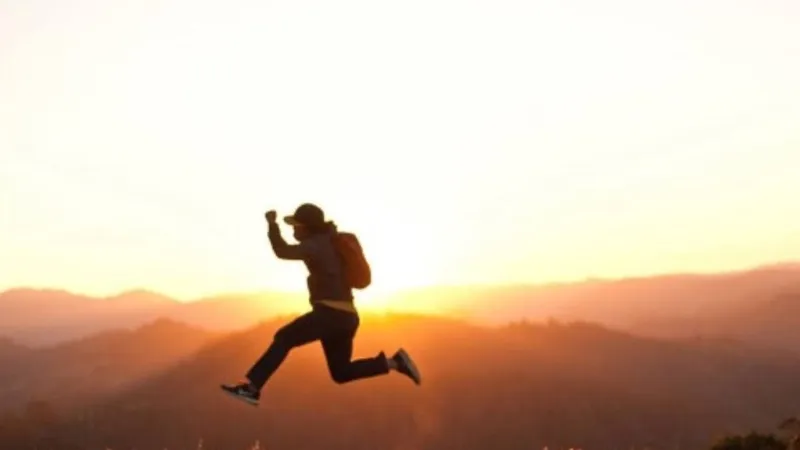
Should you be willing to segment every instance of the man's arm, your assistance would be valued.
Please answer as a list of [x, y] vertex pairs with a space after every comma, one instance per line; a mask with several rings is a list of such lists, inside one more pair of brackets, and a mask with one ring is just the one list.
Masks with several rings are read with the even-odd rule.
[[296, 245], [291, 245], [286, 242], [282, 236], [278, 224], [274, 222], [269, 222], [268, 235], [269, 240], [274, 253], [278, 258], [288, 260], [302, 260], [305, 255], [305, 249], [300, 244]]

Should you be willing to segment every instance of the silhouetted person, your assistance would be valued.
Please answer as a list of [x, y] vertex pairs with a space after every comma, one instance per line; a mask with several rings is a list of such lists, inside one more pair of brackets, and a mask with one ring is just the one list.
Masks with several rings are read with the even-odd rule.
[[277, 331], [270, 346], [246, 375], [247, 381], [234, 385], [221, 385], [224, 391], [252, 404], [258, 405], [261, 390], [270, 377], [278, 368], [292, 349], [316, 341], [320, 341], [326, 358], [330, 375], [335, 382], [342, 383], [387, 374], [393, 370], [410, 377], [416, 384], [420, 384], [420, 375], [412, 360], [405, 350], [399, 349], [390, 359], [382, 352], [371, 358], [352, 360], [353, 341], [360, 322], [358, 314], [353, 304], [352, 283], [345, 266], [346, 260], [336, 239], [341, 236], [332, 222], [326, 221], [323, 211], [313, 204], [302, 204], [292, 216], [285, 217], [284, 221], [293, 227], [294, 237], [299, 243], [294, 245], [287, 244], [281, 235], [275, 210], [265, 214], [268, 224], [268, 236], [275, 255], [280, 259], [304, 261], [309, 273], [307, 281], [311, 311], [294, 320]]

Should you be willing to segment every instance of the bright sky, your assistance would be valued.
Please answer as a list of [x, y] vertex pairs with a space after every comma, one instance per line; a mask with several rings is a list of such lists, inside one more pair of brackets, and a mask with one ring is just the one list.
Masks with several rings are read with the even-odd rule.
[[91, 294], [108, 294], [141, 286], [184, 298], [222, 291], [265, 289], [304, 290], [303, 267], [274, 260], [266, 241], [263, 211], [275, 207], [283, 215], [305, 200], [321, 204], [341, 227], [358, 232], [374, 265], [376, 293], [429, 284], [538, 282], [670, 272], [720, 270], [796, 258], [800, 249], [800, 61], [800, 2], [793, 0], [558, 1], [496, 0], [321, 1], [215, 0], [0, 0], [0, 286], [54, 286]]

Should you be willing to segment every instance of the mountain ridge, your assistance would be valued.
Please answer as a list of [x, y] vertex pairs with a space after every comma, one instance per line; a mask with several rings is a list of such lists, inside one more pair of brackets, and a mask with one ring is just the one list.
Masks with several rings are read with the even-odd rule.
[[[790, 308], [793, 298], [800, 295], [800, 264], [786, 263], [745, 270], [712, 274], [670, 274], [659, 276], [555, 284], [466, 287], [444, 286], [411, 290], [386, 296], [387, 312], [419, 312], [451, 316], [483, 323], [499, 324], [524, 318], [539, 319], [585, 320], [604, 324], [617, 329], [630, 329], [645, 334], [651, 326], [654, 332], [688, 336], [692, 333], [735, 331], [736, 323], [763, 317], [762, 327], [800, 327], [800, 319], [774, 312], [783, 297], [784, 308]], [[180, 301], [159, 293], [144, 289], [129, 290], [110, 297], [88, 297], [63, 290], [15, 288], [0, 293], [0, 334], [28, 346], [51, 345], [104, 330], [140, 325], [160, 318], [172, 319], [212, 330], [229, 331], [245, 328], [271, 317], [295, 314], [308, 306], [304, 293], [261, 292], [231, 293], [203, 297], [196, 301]], [[726, 326], [711, 326], [722, 317], [733, 317]], [[777, 334], [772, 343], [783, 345]], [[356, 299], [357, 306], [369, 302]], [[790, 329], [784, 335], [794, 336]], [[747, 314], [758, 314], [748, 319]]]

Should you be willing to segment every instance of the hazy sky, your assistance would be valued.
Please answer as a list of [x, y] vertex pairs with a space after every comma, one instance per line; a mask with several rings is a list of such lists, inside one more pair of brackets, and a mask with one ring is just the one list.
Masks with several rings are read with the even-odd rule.
[[220, 291], [304, 288], [301, 265], [276, 262], [266, 241], [263, 211], [273, 206], [285, 215], [300, 202], [313, 201], [325, 207], [342, 228], [358, 232], [374, 265], [376, 292], [423, 284], [530, 282], [742, 267], [800, 256], [800, 31], [800, 2], [793, 0], [611, 1], [455, 0], [364, 1], [0, 0], [0, 288], [19, 285], [54, 286], [101, 295], [143, 285], [182, 298]]

